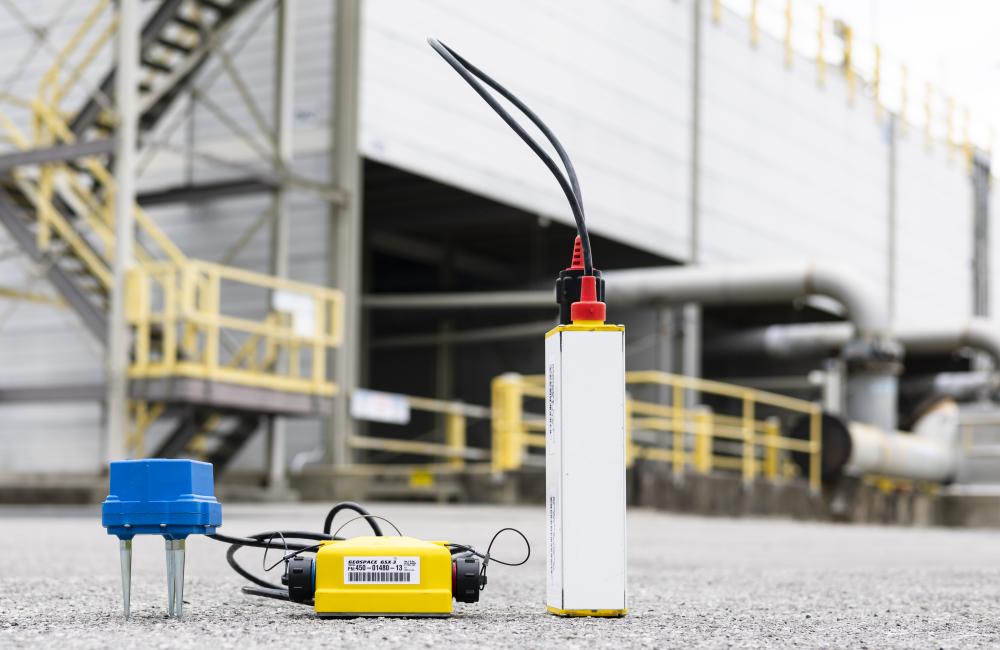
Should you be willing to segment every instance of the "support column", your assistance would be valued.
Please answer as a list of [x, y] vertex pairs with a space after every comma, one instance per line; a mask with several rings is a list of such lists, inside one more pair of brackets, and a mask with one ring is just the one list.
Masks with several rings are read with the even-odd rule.
[[898, 235], [897, 216], [897, 135], [897, 117], [890, 113], [885, 126], [888, 143], [889, 158], [888, 162], [887, 213], [888, 233], [887, 275], [888, 303], [890, 322], [895, 322], [896, 318], [897, 296], [898, 283], [897, 278]]
[[[990, 314], [990, 287], [991, 256], [990, 209], [991, 164], [990, 157], [982, 152], [978, 151], [973, 153], [972, 169], [974, 230], [973, 235], [973, 315], [988, 318]], [[978, 370], [997, 370], [992, 359], [980, 351], [973, 357], [973, 369]]]
[[333, 115], [331, 127], [331, 185], [345, 193], [343, 204], [332, 206], [330, 254], [331, 259], [329, 284], [340, 289], [344, 297], [344, 342], [334, 356], [333, 365], [339, 389], [335, 404], [335, 412], [328, 422], [326, 436], [327, 461], [339, 466], [350, 463], [347, 441], [355, 428], [349, 412], [349, 400], [359, 377], [361, 250], [361, 162], [358, 151], [361, 6], [359, 0], [338, 0], [335, 21], [333, 100]]
[[[702, 54], [702, 8], [703, 0], [696, 0], [692, 3], [691, 132], [690, 165], [689, 265], [700, 264], [700, 184], [701, 162], [701, 92], [702, 74], [701, 70]], [[681, 363], [682, 374], [697, 377], [701, 375], [701, 321], [702, 309], [699, 303], [689, 303], [684, 305], [682, 310], [683, 328]], [[693, 403], [697, 403], [697, 396], [689, 393], [687, 399]]]
[[127, 322], [125, 294], [127, 274], [133, 262], [135, 183], [135, 149], [137, 140], [138, 110], [137, 90], [140, 49], [139, 0], [118, 0], [119, 23], [116, 40], [115, 104], [118, 121], [114, 167], [115, 189], [112, 195], [116, 242], [113, 264], [113, 283], [111, 292], [107, 347], [107, 389], [104, 447], [104, 463], [125, 458], [127, 454], [126, 437], [129, 424], [128, 407], [128, 378], [130, 335]]
[[[271, 274], [285, 279], [289, 274], [289, 237], [290, 197], [285, 179], [291, 171], [293, 161], [295, 25], [296, 0], [281, 0], [277, 6], [275, 87], [274, 100], [274, 164], [278, 173], [279, 183], [274, 193], [274, 215], [271, 234], [270, 269]], [[287, 487], [287, 424], [284, 418], [272, 416], [267, 419], [267, 486], [271, 491], [284, 491]], [[284, 364], [288, 361], [279, 360], [279, 364]]]

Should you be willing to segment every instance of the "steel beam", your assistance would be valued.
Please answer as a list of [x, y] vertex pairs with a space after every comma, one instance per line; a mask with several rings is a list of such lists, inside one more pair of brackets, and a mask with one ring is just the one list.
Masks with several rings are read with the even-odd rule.
[[66, 384], [64, 385], [57, 385], [10, 387], [0, 388], [0, 403], [37, 403], [60, 402], [93, 402], [103, 400], [107, 390], [105, 384]]
[[133, 261], [136, 148], [138, 131], [138, 103], [137, 90], [140, 53], [139, 0], [119, 0], [118, 7], [119, 22], [116, 41], [115, 103], [117, 118], [117, 144], [114, 162], [114, 171], [116, 190], [113, 196], [114, 206], [115, 248], [108, 333], [107, 364], [108, 389], [105, 420], [104, 455], [105, 464], [125, 458], [127, 454], [125, 441], [128, 427], [128, 374], [130, 341], [126, 310], [126, 280]]
[[[277, 6], [276, 37], [276, 84], [274, 100], [274, 137], [275, 165], [280, 178], [289, 178], [293, 161], [295, 25], [296, 0], [281, 0]], [[286, 187], [282, 184], [275, 189], [273, 200], [274, 204], [271, 234], [270, 272], [274, 277], [287, 278], [289, 274], [290, 198]], [[274, 492], [287, 489], [287, 463], [286, 459], [287, 427], [283, 418], [272, 416], [267, 419], [267, 487]], [[286, 363], [280, 359], [279, 364]]]
[[115, 138], [105, 138], [96, 140], [34, 149], [0, 156], [0, 173], [22, 166], [43, 164], [43, 163], [72, 161], [84, 157], [110, 154], [115, 151], [117, 144]]
[[331, 185], [345, 193], [346, 202], [332, 207], [330, 252], [335, 264], [330, 265], [328, 283], [340, 289], [344, 297], [344, 342], [334, 355], [335, 378], [340, 388], [333, 418], [328, 422], [326, 439], [327, 461], [342, 466], [350, 462], [347, 440], [354, 432], [354, 424], [348, 409], [350, 396], [357, 385], [359, 375], [361, 274], [362, 270], [361, 229], [361, 163], [358, 150], [361, 8], [359, 0], [340, 0], [337, 4], [333, 50], [333, 120], [331, 131], [332, 164]]
[[244, 196], [248, 194], [270, 193], [280, 184], [277, 179], [264, 176], [254, 176], [227, 180], [194, 184], [186, 184], [146, 191], [139, 194], [137, 200], [144, 207], [159, 205], [181, 203], [199, 203], [205, 201], [233, 196]]

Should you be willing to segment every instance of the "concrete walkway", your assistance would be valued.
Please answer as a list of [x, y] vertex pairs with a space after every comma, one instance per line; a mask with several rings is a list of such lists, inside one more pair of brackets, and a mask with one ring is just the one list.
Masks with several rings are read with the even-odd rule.
[[[0, 558], [0, 647], [120, 648], [303, 648], [526, 647], [841, 647], [960, 648], [1000, 646], [1000, 531], [889, 528], [759, 520], [708, 519], [642, 511], [630, 513], [630, 616], [619, 620], [559, 619], [544, 613], [543, 513], [540, 509], [479, 506], [388, 505], [371, 506], [373, 512], [389, 517], [408, 535], [470, 543], [484, 549], [493, 532], [504, 525], [522, 528], [534, 544], [532, 561], [520, 568], [490, 567], [489, 584], [479, 605], [457, 605], [458, 616], [445, 620], [366, 619], [318, 620], [307, 607], [244, 596], [238, 591], [242, 581], [224, 562], [225, 545], [199, 537], [188, 542], [185, 620], [167, 620], [163, 541], [156, 537], [136, 541], [131, 621], [121, 620], [117, 544], [100, 527], [97, 509], [0, 509]], [[326, 506], [226, 505], [224, 533], [238, 535], [278, 528], [320, 530]], [[498, 557], [517, 557], [523, 550], [512, 539], [494, 550]], [[260, 567], [260, 556], [245, 550], [246, 564]]]

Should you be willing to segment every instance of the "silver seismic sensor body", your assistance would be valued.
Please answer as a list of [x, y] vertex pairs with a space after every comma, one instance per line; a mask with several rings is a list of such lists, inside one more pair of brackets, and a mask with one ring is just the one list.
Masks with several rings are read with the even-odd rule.
[[[566, 150], [540, 118], [512, 93], [446, 45], [435, 39], [428, 39], [431, 46], [469, 84], [542, 161], [557, 180], [570, 206], [578, 230], [571, 265], [560, 273], [556, 283], [556, 297], [560, 312], [560, 323], [545, 335], [546, 408], [547, 610], [561, 616], [623, 617], [626, 613], [626, 548], [624, 326], [605, 323], [604, 281], [594, 265], [577, 174]], [[562, 169], [533, 137], [514, 119], [487, 87], [521, 111], [545, 137], [562, 162]]]

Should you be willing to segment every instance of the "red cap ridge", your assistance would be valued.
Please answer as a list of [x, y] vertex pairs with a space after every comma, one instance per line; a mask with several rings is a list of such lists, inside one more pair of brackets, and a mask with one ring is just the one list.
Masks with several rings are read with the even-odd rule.
[[571, 264], [568, 268], [568, 270], [583, 270], [584, 268], [581, 237], [578, 234], [575, 239]]
[[606, 318], [606, 304], [597, 300], [596, 283], [596, 277], [592, 275], [581, 277], [581, 293], [580, 300], [571, 305], [571, 318], [573, 322], [582, 321], [598, 321], [603, 323]]

